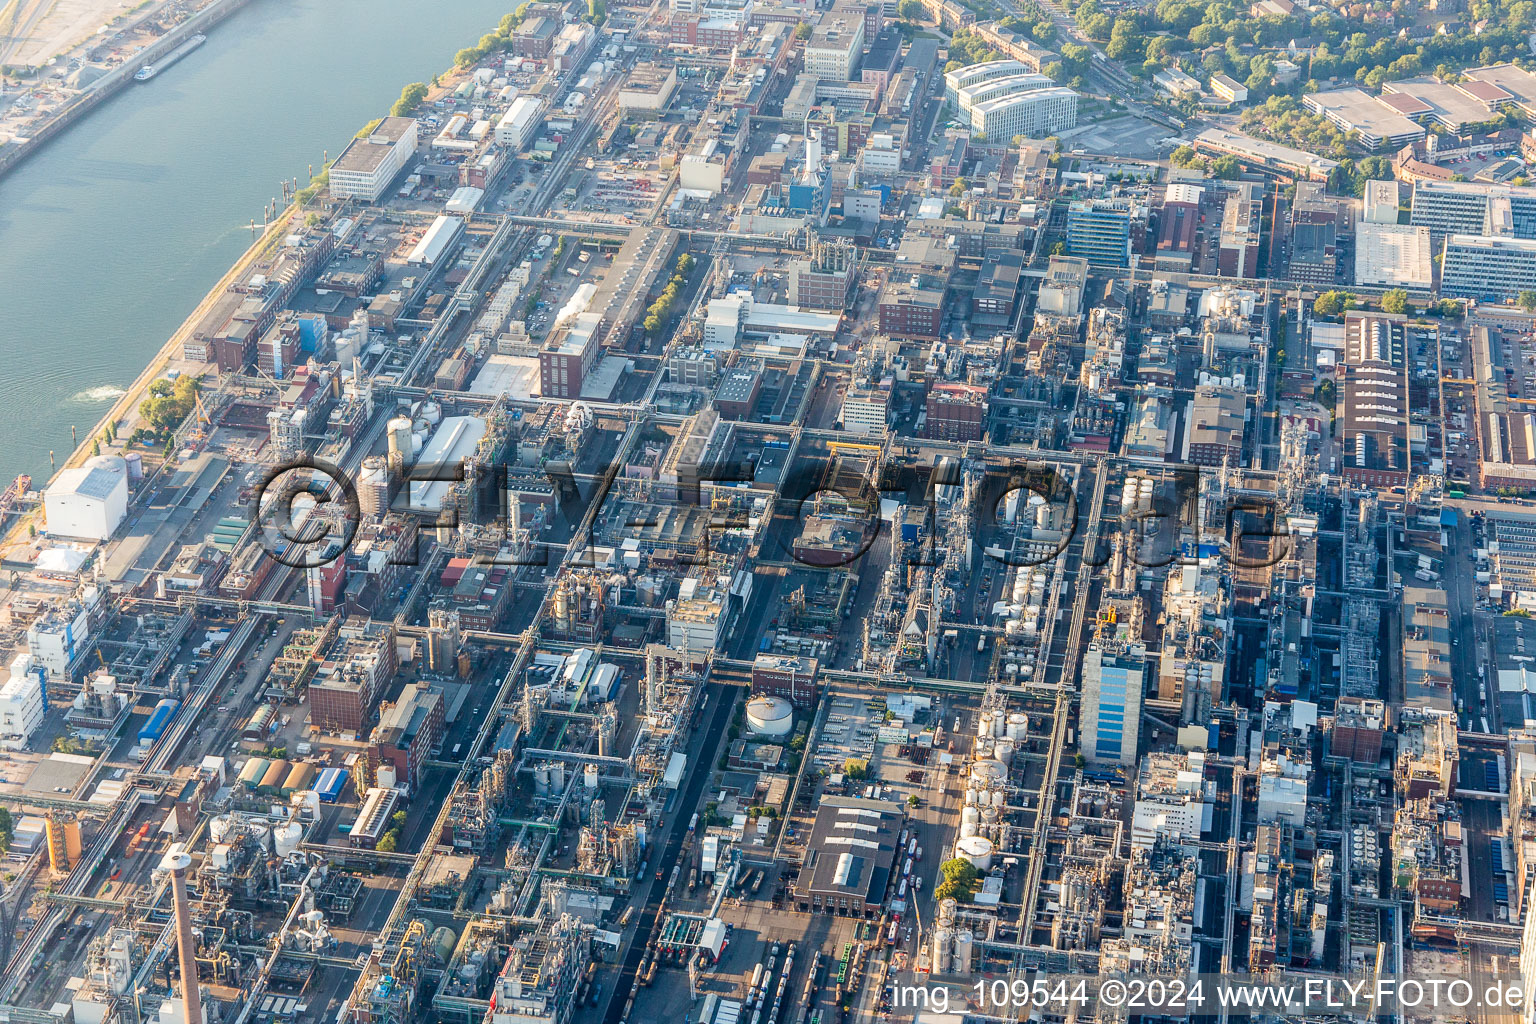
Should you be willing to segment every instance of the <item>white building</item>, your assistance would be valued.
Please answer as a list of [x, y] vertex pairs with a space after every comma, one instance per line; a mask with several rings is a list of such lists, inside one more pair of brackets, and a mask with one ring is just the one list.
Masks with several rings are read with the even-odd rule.
[[1138, 781], [1138, 793], [1133, 812], [1131, 841], [1134, 848], [1150, 848], [1159, 834], [1177, 842], [1198, 841], [1203, 831], [1204, 816], [1203, 787], [1204, 751], [1192, 751], [1185, 755], [1150, 753], [1143, 762]]
[[851, 433], [883, 435], [888, 427], [889, 396], [887, 392], [871, 388], [849, 389], [843, 404], [840, 418], [844, 429]]
[[1078, 97], [1073, 90], [1062, 87], [1053, 87], [994, 97], [963, 109], [962, 114], [969, 118], [973, 132], [984, 134], [988, 140], [1006, 141], [1020, 135], [1032, 138], [1046, 137], [1074, 127], [1077, 119]]
[[81, 597], [47, 609], [35, 618], [27, 630], [27, 653], [32, 657], [34, 667], [42, 667], [55, 676], [66, 676], [71, 665], [79, 654], [83, 653], [85, 643], [91, 634], [89, 615], [101, 597], [95, 587], [86, 587], [81, 593]]
[[669, 609], [667, 617], [669, 646], [675, 650], [699, 654], [713, 652], [721, 634], [726, 614], [726, 597], [723, 592], [710, 588], [700, 588], [698, 579], [690, 577], [684, 580], [679, 598]]
[[1246, 102], [1248, 98], [1248, 91], [1246, 87], [1229, 76], [1222, 74], [1216, 74], [1210, 78], [1210, 88], [1212, 93], [1219, 98], [1230, 103], [1239, 103]]
[[109, 538], [126, 517], [128, 498], [128, 476], [126, 463], [118, 457], [101, 456], [90, 460], [84, 466], [63, 470], [46, 490], [44, 500], [46, 532], [53, 536], [82, 538], [100, 541]]
[[1432, 288], [1432, 247], [1429, 227], [1383, 223], [1362, 222], [1357, 225], [1355, 263], [1355, 284], [1428, 291]]
[[896, 144], [893, 136], [888, 133], [876, 133], [871, 135], [859, 155], [859, 165], [863, 175], [875, 176], [895, 175], [901, 171], [902, 151]]
[[1046, 75], [1031, 73], [1027, 73], [985, 80], [968, 85], [958, 90], [958, 106], [964, 112], [979, 104], [998, 98], [1057, 87], [1055, 81]]
[[543, 100], [534, 96], [519, 96], [510, 105], [497, 124], [493, 136], [496, 143], [516, 150], [522, 148], [531, 138], [538, 124], [538, 120], [543, 108]]
[[864, 40], [864, 19], [835, 9], [823, 17], [806, 43], [804, 55], [804, 71], [817, 77], [846, 81], [850, 80], [858, 67]]
[[396, 176], [414, 157], [418, 140], [418, 127], [415, 119], [406, 117], [385, 117], [367, 137], [354, 139], [332, 165], [329, 171], [329, 186], [332, 196], [339, 199], [351, 198], [375, 203], [386, 191]]
[[30, 654], [20, 652], [11, 663], [9, 677], [0, 687], [0, 747], [15, 749], [23, 748], [42, 723], [46, 712], [43, 682]]
[[945, 73], [945, 99], [948, 104], [958, 109], [960, 91], [990, 80], [1030, 73], [1032, 69], [1018, 60], [1000, 60], [961, 67]]
[[718, 140], [711, 138], [702, 145], [698, 152], [686, 154], [681, 158], [679, 166], [679, 183], [681, 188], [713, 194], [718, 194], [723, 191], [726, 172], [726, 160], [720, 152]]
[[1307, 786], [1305, 779], [1281, 775], [1265, 775], [1260, 777], [1257, 812], [1259, 825], [1288, 824], [1296, 828], [1304, 828], [1306, 821]]

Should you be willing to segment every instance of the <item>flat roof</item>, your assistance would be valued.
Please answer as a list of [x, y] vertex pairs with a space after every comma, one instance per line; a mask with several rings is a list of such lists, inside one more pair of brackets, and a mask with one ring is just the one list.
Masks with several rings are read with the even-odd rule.
[[415, 119], [406, 117], [385, 117], [370, 135], [353, 139], [333, 164], [332, 169], [366, 174], [371, 173], [381, 165], [397, 143], [417, 125]]
[[1503, 90], [1518, 103], [1525, 105], [1536, 104], [1536, 76], [1514, 64], [1506, 63], [1470, 69], [1464, 72], [1464, 77], [1474, 82], [1489, 83]]
[[1382, 99], [1405, 114], [1436, 113], [1458, 125], [1472, 124], [1490, 119], [1494, 114], [1489, 101], [1473, 94], [1461, 87], [1447, 84], [1431, 78], [1418, 78], [1385, 84]]
[[1348, 88], [1326, 92], [1320, 92], [1306, 97], [1307, 104], [1343, 121], [1352, 127], [1382, 138], [1389, 138], [1404, 135], [1423, 135], [1423, 127], [1405, 117], [1381, 101], [1359, 89]]
[[1420, 226], [1362, 222], [1357, 226], [1355, 263], [1356, 283], [1389, 285], [1428, 291], [1432, 286], [1432, 250], [1429, 228]]
[[[415, 465], [425, 467], [434, 465], [451, 467], [462, 464], [474, 451], [487, 430], [485, 420], [474, 416], [457, 416], [445, 418], [417, 457]], [[455, 482], [451, 480], [411, 483], [410, 488], [412, 510], [440, 511], [444, 499]]]
[[1236, 155], [1249, 157], [1287, 167], [1305, 168], [1312, 171], [1325, 174], [1338, 167], [1338, 162], [1306, 152], [1238, 133], [1216, 128], [1203, 130], [1196, 138], [1196, 142]]

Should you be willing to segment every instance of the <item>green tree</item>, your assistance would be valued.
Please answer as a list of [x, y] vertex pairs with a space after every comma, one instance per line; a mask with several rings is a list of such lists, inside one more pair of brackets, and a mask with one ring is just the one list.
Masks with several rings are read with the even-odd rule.
[[1320, 294], [1314, 302], [1314, 312], [1320, 316], [1338, 316], [1354, 307], [1355, 296], [1349, 292], [1334, 290], [1329, 290]]
[[1226, 180], [1235, 180], [1241, 176], [1242, 166], [1235, 156], [1225, 155], [1216, 159], [1212, 165], [1211, 172], [1214, 177]]
[[803, 41], [811, 37], [812, 29], [808, 23], [803, 21], [798, 23], [794, 31], [794, 35], [795, 39]]
[[1402, 315], [1410, 313], [1411, 309], [1406, 290], [1399, 288], [1390, 290], [1384, 293], [1381, 299], [1381, 308], [1383, 312]]
[[940, 869], [941, 881], [934, 891], [934, 899], [939, 900], [953, 898], [963, 902], [969, 901], [979, 887], [980, 875], [974, 865], [962, 858], [954, 858], [943, 863]]
[[393, 852], [397, 849], [398, 841], [397, 834], [393, 831], [389, 831], [380, 838], [376, 845], [376, 849], [380, 852], [388, 853]]
[[846, 758], [843, 765], [843, 772], [848, 779], [854, 781], [862, 780], [868, 776], [869, 769], [867, 760], [859, 758]]
[[1517, 297], [1517, 305], [1523, 310], [1536, 312], [1536, 290], [1521, 290]]
[[964, 178], [957, 178], [951, 186], [949, 190], [949, 194], [954, 197], [963, 196], [968, 188], [968, 184]]
[[14, 827], [12, 816], [8, 809], [0, 807], [0, 852], [8, 851], [13, 841]]
[[921, 802], [920, 798], [915, 794], [910, 794], [907, 800], [907, 805], [911, 808], [915, 808], [919, 806]]
[[391, 116], [406, 116], [418, 106], [425, 98], [428, 92], [427, 84], [420, 82], [414, 82], [403, 87], [400, 96], [390, 110]]
[[918, 0], [902, 0], [897, 8], [899, 17], [903, 20], [914, 24], [922, 21], [926, 13], [923, 4]]

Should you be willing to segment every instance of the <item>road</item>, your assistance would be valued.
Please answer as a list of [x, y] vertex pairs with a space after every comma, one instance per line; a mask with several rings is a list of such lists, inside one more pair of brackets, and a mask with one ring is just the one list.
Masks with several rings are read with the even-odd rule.
[[[679, 858], [692, 814], [698, 806], [706, 784], [711, 777], [720, 742], [724, 736], [737, 693], [736, 688], [711, 684], [706, 711], [708, 725], [698, 733], [704, 748], [694, 757], [687, 783], [674, 808], [672, 826], [659, 860], [652, 860], [647, 869], [667, 880]], [[665, 882], [658, 883], [652, 880], [616, 982], [612, 987], [607, 1010], [602, 1019], [605, 1024], [618, 1024], [625, 1019], [625, 1010], [646, 943], [656, 923], [660, 903], [665, 891]]]

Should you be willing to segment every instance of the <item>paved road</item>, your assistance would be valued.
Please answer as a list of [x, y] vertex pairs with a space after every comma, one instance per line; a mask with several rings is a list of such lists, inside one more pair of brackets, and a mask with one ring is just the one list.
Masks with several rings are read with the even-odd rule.
[[652, 882], [610, 997], [603, 1024], [617, 1024], [624, 1019], [624, 1012], [646, 944], [656, 922], [660, 902], [665, 892], [665, 881], [679, 860], [689, 821], [713, 772], [713, 768], [737, 695], [737, 689], [710, 683], [705, 714], [708, 725], [698, 733], [703, 738], [703, 747], [687, 775], [688, 781], [674, 808], [672, 825], [659, 859], [653, 859], [646, 869], [660, 875], [662, 883]]

